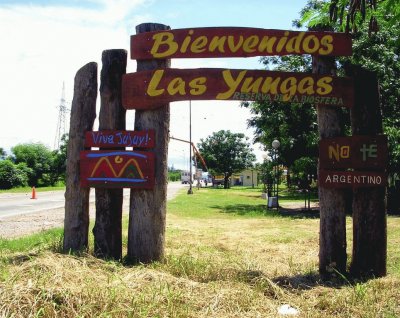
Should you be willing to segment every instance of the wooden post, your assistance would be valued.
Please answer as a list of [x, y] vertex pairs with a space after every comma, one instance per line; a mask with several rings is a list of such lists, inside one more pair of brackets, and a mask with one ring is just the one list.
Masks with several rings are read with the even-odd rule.
[[[167, 159], [169, 136], [170, 114], [170, 109], [169, 104], [161, 104], [159, 108], [152, 110], [136, 110], [135, 119], [135, 130], [155, 129], [155, 147], [153, 150], [155, 154], [155, 185], [154, 190], [131, 190], [129, 222], [128, 245], [128, 250], [127, 259], [133, 262], [142, 262], [146, 263], [162, 259], [164, 255], [166, 213], [167, 179]], [[137, 70], [139, 71], [170, 67], [170, 60], [137, 60]], [[146, 23], [136, 26], [136, 33], [148, 32], [160, 30], [169, 30], [169, 27], [161, 24]]]
[[[386, 275], [387, 248], [387, 231], [385, 197], [385, 187], [374, 187], [372, 188], [359, 188], [354, 190], [352, 210], [353, 210], [353, 239], [352, 260], [350, 270], [355, 277], [380, 277]], [[360, 67], [353, 66], [350, 71], [355, 81], [355, 104], [351, 111], [352, 134], [357, 135], [376, 135], [383, 133], [382, 120], [380, 109], [379, 91], [376, 73], [364, 70]]]
[[80, 151], [84, 150], [85, 136], [85, 131], [92, 130], [96, 114], [97, 82], [97, 63], [91, 62], [82, 67], [77, 73], [75, 77], [74, 88], [74, 95], [72, 103], [70, 124], [69, 139], [67, 151], [66, 183], [65, 204], [64, 237], [63, 248], [64, 252], [75, 251], [82, 251], [87, 250], [88, 244], [89, 210], [89, 198], [90, 188], [81, 188], [80, 183], [79, 155]]
[[[329, 279], [337, 271], [345, 274], [347, 257], [346, 250], [346, 226], [345, 222], [346, 208], [346, 190], [342, 189], [335, 189], [319, 187], [320, 216], [319, 257], [319, 270], [320, 274], [323, 279]], [[317, 111], [319, 135], [321, 139], [331, 137], [342, 136], [344, 131], [342, 127], [341, 118], [341, 109], [334, 106], [318, 106]], [[334, 58], [330, 57], [313, 57], [313, 73], [322, 74], [332, 74], [336, 71]]]
[[[96, 216], [95, 225], [93, 229], [94, 239], [94, 251], [97, 256], [106, 258], [121, 259], [122, 255], [122, 219], [123, 189], [111, 189], [95, 188], [96, 202]], [[102, 64], [100, 88], [101, 105], [99, 119], [99, 130], [125, 130], [125, 118], [126, 110], [122, 107], [121, 98], [121, 87], [122, 75], [126, 73], [127, 53], [125, 50], [105, 50], [102, 55]]]

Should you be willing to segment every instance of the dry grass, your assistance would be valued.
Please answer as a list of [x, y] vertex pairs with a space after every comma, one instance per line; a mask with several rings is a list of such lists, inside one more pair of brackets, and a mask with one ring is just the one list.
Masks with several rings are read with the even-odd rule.
[[[212, 217], [200, 216], [195, 217], [183, 216], [181, 210], [176, 210], [177, 202], [183, 198], [177, 198], [169, 209], [165, 261], [148, 265], [129, 266], [97, 259], [89, 255], [78, 257], [45, 250], [32, 255], [9, 253], [2, 255], [0, 266], [0, 317], [222, 317], [278, 317], [278, 308], [283, 304], [289, 304], [300, 311], [299, 317], [400, 317], [400, 271], [399, 267], [400, 243], [400, 218], [389, 218], [388, 277], [361, 282], [350, 282], [344, 279], [331, 283], [320, 282], [318, 275], [318, 219], [297, 219], [285, 217], [262, 215], [250, 217], [227, 215], [214, 208]], [[255, 206], [259, 206], [256, 196], [250, 193], [249, 198]], [[242, 196], [241, 203], [247, 203]], [[201, 195], [208, 195], [204, 190]]]

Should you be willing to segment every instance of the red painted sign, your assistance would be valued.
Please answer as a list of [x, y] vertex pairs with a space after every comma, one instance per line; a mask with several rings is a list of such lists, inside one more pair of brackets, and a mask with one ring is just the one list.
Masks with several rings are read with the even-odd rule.
[[256, 28], [230, 27], [212, 27], [208, 28], [196, 28], [180, 29], [142, 33], [131, 36], [131, 59], [139, 59], [202, 58], [225, 57], [242, 57], [284, 55], [295, 54], [306, 54], [328, 56], [350, 56], [352, 52], [352, 44], [350, 35], [345, 33], [272, 30]]
[[105, 130], [102, 131], [90, 131], [86, 132], [85, 137], [85, 147], [113, 148], [131, 147], [138, 148], [153, 148], [155, 143], [155, 130], [137, 131], [125, 131]]
[[296, 103], [308, 103], [316, 105], [329, 105], [350, 107], [354, 104], [353, 89], [353, 83], [350, 78], [336, 77], [329, 75], [322, 75], [287, 72], [279, 72], [260, 70], [241, 70], [206, 68], [202, 69], [162, 69], [125, 74], [122, 81], [122, 104], [127, 109], [151, 109], [172, 101], [193, 100], [236, 100], [259, 101], [278, 101]]
[[383, 135], [378, 136], [363, 136], [341, 137], [324, 139], [319, 142], [319, 150], [320, 168], [324, 169], [347, 168], [354, 168], [383, 169], [387, 167], [388, 155], [387, 136]]
[[387, 184], [387, 178], [386, 174], [382, 172], [358, 171], [335, 171], [319, 170], [319, 185], [326, 188], [354, 188], [377, 187], [385, 187]]
[[82, 151], [80, 154], [80, 178], [82, 187], [117, 188], [153, 189], [154, 185], [154, 170], [155, 168], [154, 153], [150, 152], [136, 151]]

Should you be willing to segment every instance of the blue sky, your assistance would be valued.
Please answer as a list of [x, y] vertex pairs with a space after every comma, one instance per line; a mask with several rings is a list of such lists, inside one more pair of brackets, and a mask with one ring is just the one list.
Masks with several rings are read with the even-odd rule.
[[[145, 22], [155, 22], [169, 25], [172, 29], [180, 28], [224, 26], [251, 27], [270, 29], [293, 29], [292, 23], [307, 0], [250, 0], [246, 1], [208, 0], [199, 1], [189, 0], [82, 0], [58, 1], [54, 0], [28, 1], [17, 0], [9, 1], [0, 0], [0, 38], [3, 46], [0, 52], [0, 60], [4, 63], [1, 68], [0, 85], [1, 102], [0, 129], [0, 146], [8, 150], [19, 143], [34, 142], [41, 142], [52, 148], [56, 134], [58, 113], [63, 83], [65, 83], [65, 96], [69, 107], [73, 97], [73, 81], [76, 71], [85, 64], [92, 61], [98, 62], [101, 70], [101, 54], [103, 50], [119, 48], [129, 50], [130, 35], [134, 34], [136, 25]], [[242, 132], [251, 138], [253, 133], [247, 126], [246, 120], [250, 115], [248, 110], [240, 108], [237, 102], [206, 102], [198, 101], [192, 103], [192, 132], [194, 143], [206, 137], [214, 131], [229, 129], [234, 132]], [[172, 66], [182, 68], [212, 67], [257, 69], [262, 67], [257, 58], [237, 59], [208, 59], [172, 60]], [[171, 104], [171, 135], [186, 140], [189, 135], [188, 102], [180, 102]], [[170, 165], [184, 169], [188, 162], [189, 150], [187, 146], [178, 142], [171, 142], [169, 150]], [[134, 111], [128, 111], [128, 128], [133, 129]], [[136, 68], [136, 61], [129, 61], [127, 72], [134, 72]], [[263, 152], [259, 145], [254, 145], [256, 153], [259, 159]]]

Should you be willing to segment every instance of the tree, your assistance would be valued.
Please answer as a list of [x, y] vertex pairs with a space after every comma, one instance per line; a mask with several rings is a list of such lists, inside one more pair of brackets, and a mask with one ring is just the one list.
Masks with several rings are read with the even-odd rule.
[[229, 131], [222, 130], [218, 132], [215, 132], [204, 140], [202, 138], [198, 144], [198, 148], [204, 159], [207, 163], [207, 167], [214, 173], [224, 175], [224, 188], [228, 188], [228, 182], [231, 175], [247, 168], [251, 167], [256, 158], [248, 142], [248, 137], [241, 133], [233, 133]]
[[28, 168], [32, 169], [32, 174], [28, 175], [28, 182], [29, 186], [42, 186], [51, 185], [51, 179], [50, 175], [53, 164], [53, 154], [47, 147], [40, 143], [28, 143], [24, 144], [20, 144], [12, 148], [13, 157], [16, 164], [25, 163]]
[[64, 134], [61, 139], [60, 149], [53, 151], [53, 163], [51, 171], [51, 180], [52, 184], [56, 184], [59, 180], [65, 183], [66, 175], [66, 171], [67, 151], [68, 143], [69, 137], [68, 139], [68, 134]]
[[27, 176], [24, 171], [22, 166], [16, 166], [12, 161], [8, 160], [0, 160], [0, 189], [9, 189], [20, 186], [25, 186], [27, 183]]
[[6, 151], [2, 148], [0, 146], [0, 160], [4, 160], [5, 159], [7, 155]]

